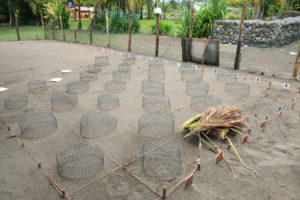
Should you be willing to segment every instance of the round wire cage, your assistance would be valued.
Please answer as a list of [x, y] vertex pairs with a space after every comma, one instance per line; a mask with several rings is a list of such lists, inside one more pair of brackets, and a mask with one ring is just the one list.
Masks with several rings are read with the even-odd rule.
[[100, 67], [106, 66], [109, 65], [109, 60], [108, 56], [96, 56], [95, 59], [95, 64]]
[[202, 81], [203, 75], [203, 71], [197, 70], [185, 70], [183, 71], [182, 71], [181, 75], [181, 79], [186, 82], [191, 80], [195, 80]]
[[206, 110], [207, 108], [215, 106], [222, 104], [222, 101], [219, 99], [213, 96], [193, 96], [191, 99], [191, 103], [190, 105], [191, 109], [195, 111], [200, 113]]
[[164, 93], [164, 83], [158, 82], [159, 81], [154, 81], [144, 80], [142, 83], [142, 92], [144, 92], [146, 94], [151, 95], [155, 95], [155, 94], [159, 95], [163, 95]]
[[107, 92], [114, 93], [120, 93], [125, 91], [126, 89], [126, 83], [125, 81], [117, 80], [110, 80], [112, 81], [108, 81], [104, 83], [105, 89]]
[[67, 91], [71, 93], [77, 93], [75, 94], [83, 93], [87, 92], [89, 89], [88, 82], [82, 81], [71, 81], [73, 82], [69, 82], [67, 85], [67, 89], [68, 87]]
[[110, 94], [103, 94], [98, 97], [98, 108], [101, 110], [105, 111], [109, 111], [114, 110], [120, 107], [120, 101], [118, 96]]
[[28, 88], [30, 93], [39, 94], [37, 93], [42, 93], [46, 91], [47, 91], [47, 86], [45, 81], [43, 80], [35, 80], [28, 82]]
[[89, 112], [81, 116], [80, 123], [80, 134], [85, 138], [97, 138], [105, 136], [112, 132], [113, 130], [117, 128], [117, 118], [107, 113], [91, 112]]
[[128, 66], [129, 64], [130, 66], [135, 64], [135, 60], [130, 59], [126, 58], [122, 60], [122, 65]]
[[51, 135], [57, 130], [58, 126], [56, 118], [51, 112], [34, 112], [29, 114], [19, 121], [19, 125], [21, 132], [21, 136], [25, 138], [31, 138], [29, 139], [45, 137], [46, 136]]
[[208, 94], [209, 89], [209, 85], [208, 83], [197, 80], [189, 80], [188, 82], [187, 80], [186, 87], [186, 93], [191, 96], [207, 96]]
[[139, 118], [138, 125], [138, 133], [141, 135], [150, 139], [160, 138], [166, 138], [174, 135], [175, 133], [175, 118], [173, 114], [168, 112], [150, 112], [144, 114]]
[[183, 168], [181, 160], [181, 156], [180, 143], [177, 141], [173, 141], [169, 142], [164, 139], [157, 140], [151, 140], [157, 145], [162, 147], [158, 148], [154, 145], [150, 143], [145, 142], [141, 148], [141, 166], [145, 175], [156, 180], [163, 181], [171, 181], [176, 179], [183, 175]]
[[97, 72], [101, 71], [101, 69], [99, 65], [95, 64], [91, 64], [87, 66], [87, 72], [90, 73], [99, 73]]
[[127, 71], [131, 71], [131, 64], [122, 64], [124, 63], [118, 65], [118, 70], [120, 71], [124, 70]]
[[190, 64], [186, 63], [182, 63], [180, 67], [180, 70], [181, 72], [187, 70], [195, 70], [195, 65]]
[[240, 97], [245, 98], [249, 97], [250, 93], [250, 85], [245, 83], [232, 82], [230, 83], [226, 83], [224, 89], [225, 93], [232, 96], [236, 97]]
[[26, 106], [27, 104], [28, 106], [28, 99], [27, 95], [19, 94], [15, 95], [9, 95], [4, 98], [4, 105], [6, 109], [11, 110], [17, 110], [22, 108]]
[[151, 81], [164, 81], [165, 79], [165, 73], [163, 72], [150, 72], [152, 73], [148, 73], [148, 80]]
[[104, 164], [104, 154], [98, 149], [94, 147], [90, 146], [86, 144], [82, 144], [80, 145], [76, 145], [64, 151], [56, 153], [56, 158], [57, 168], [58, 174], [62, 177], [66, 179], [74, 180], [79, 179], [84, 179], [91, 178], [98, 174], [103, 170]]
[[97, 74], [95, 73], [91, 73], [87, 71], [84, 71], [80, 72], [80, 80], [84, 82], [96, 81], [97, 79]]
[[131, 74], [129, 70], [117, 70], [119, 71], [114, 71], [113, 74], [113, 80], [128, 81], [131, 79]]
[[149, 66], [152, 65], [164, 65], [164, 63], [163, 59], [159, 58], [154, 58], [151, 60], [149, 60]]
[[235, 77], [233, 72], [224, 71], [220, 71], [220, 69], [217, 73], [217, 81], [220, 82], [224, 83], [233, 82], [237, 82], [238, 77]]
[[158, 72], [163, 73], [164, 73], [164, 65], [160, 64], [155, 64], [157, 65], [149, 65], [149, 68], [148, 73]]
[[164, 95], [147, 95], [145, 96], [144, 96], [142, 101], [143, 107], [146, 111], [151, 112], [167, 112], [170, 108], [170, 100], [168, 96]]
[[56, 112], [60, 112], [72, 110], [77, 104], [78, 103], [78, 99], [77, 94], [73, 93], [65, 92], [57, 92], [52, 94], [51, 99], [52, 110]]

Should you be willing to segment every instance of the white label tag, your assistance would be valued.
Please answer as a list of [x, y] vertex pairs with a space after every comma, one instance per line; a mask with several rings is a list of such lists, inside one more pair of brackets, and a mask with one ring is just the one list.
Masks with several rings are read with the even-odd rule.
[[193, 67], [194, 70], [197, 70], [197, 66], [195, 64]]
[[179, 62], [177, 62], [177, 67], [180, 67], [181, 65], [181, 63]]
[[260, 83], [261, 82], [261, 78], [260, 77], [256, 77], [255, 80], [256, 83]]
[[59, 82], [63, 79], [61, 78], [53, 78], [49, 81], [52, 82]]
[[283, 86], [284, 89], [289, 89], [290, 85], [288, 83], [284, 83]]
[[2, 92], [8, 90], [10, 88], [0, 87], [0, 92]]
[[149, 60], [152, 61], [153, 59], [153, 57], [149, 57]]
[[233, 73], [233, 77], [237, 78], [238, 76], [239, 78], [239, 74], [237, 73]]
[[62, 73], [69, 73], [73, 71], [69, 69], [68, 69], [64, 70], [61, 70]]
[[213, 69], [213, 74], [217, 74], [218, 73], [217, 69]]
[[165, 58], [163, 61], [164, 64], [167, 64], [167, 60]]

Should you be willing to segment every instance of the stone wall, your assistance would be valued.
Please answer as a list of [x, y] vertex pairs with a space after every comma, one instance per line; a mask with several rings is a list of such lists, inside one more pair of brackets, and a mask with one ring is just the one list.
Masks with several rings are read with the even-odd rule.
[[[280, 46], [287, 44], [300, 39], [300, 17], [295, 17], [293, 18], [288, 18], [277, 20], [270, 21], [256, 20], [245, 20], [243, 35], [243, 39], [242, 43], [251, 46], [265, 47]], [[238, 35], [240, 24], [240, 20], [216, 20], [213, 25], [212, 39], [219, 39], [223, 43], [231, 43], [235, 44], [238, 39]]]

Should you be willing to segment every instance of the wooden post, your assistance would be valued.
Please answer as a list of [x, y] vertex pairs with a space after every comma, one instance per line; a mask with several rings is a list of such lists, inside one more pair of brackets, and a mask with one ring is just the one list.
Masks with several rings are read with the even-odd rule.
[[105, 11], [106, 23], [107, 38], [107, 47], [109, 48], [110, 47], [109, 34], [109, 24], [107, 12], [107, 8]]
[[50, 23], [52, 35], [52, 39], [55, 40], [55, 35], [54, 31], [53, 20], [51, 16], [50, 17]]
[[158, 14], [156, 14], [157, 19], [156, 22], [156, 40], [155, 53], [155, 57], [158, 57], [159, 45], [159, 19], [160, 15]]
[[19, 15], [15, 14], [15, 20], [16, 26], [16, 30], [18, 41], [22, 40], [20, 38], [18, 23], [18, 16]]
[[62, 38], [63, 36], [63, 41], [65, 41], [65, 37], [64, 33], [62, 20], [61, 13], [59, 13], [60, 22], [61, 30]]
[[167, 190], [166, 192], [166, 186], [165, 188], [164, 186], [163, 191], [162, 199], [166, 199], [167, 195], [166, 197]]
[[45, 29], [43, 16], [42, 12], [40, 13], [42, 26], [44, 36], [44, 40], [46, 40], [46, 34]]
[[73, 24], [74, 36], [74, 40], [76, 44], [77, 42], [76, 27], [75, 20], [76, 22], [76, 8], [74, 5], [73, 16]]
[[242, 17], [240, 24], [240, 27], [238, 39], [236, 55], [235, 59], [234, 68], [235, 70], [239, 70], [240, 64], [240, 56], [241, 56], [240, 52], [241, 48], [242, 34], [244, 26], [245, 13], [246, 13], [247, 2], [245, 1], [243, 8]]
[[190, 29], [189, 32], [188, 46], [187, 61], [189, 62], [191, 58], [191, 51], [192, 41], [193, 29], [194, 13], [194, 8], [192, 8], [191, 13]]
[[132, 27], [132, 11], [130, 7], [129, 12], [129, 32], [128, 47], [128, 52], [131, 52], [131, 41]]
[[300, 45], [298, 48], [298, 52], [295, 63], [294, 67], [293, 76], [295, 78], [297, 78], [298, 70], [300, 59]]
[[92, 31], [91, 18], [91, 13], [89, 10], [89, 25], [90, 39], [90, 45], [92, 45]]

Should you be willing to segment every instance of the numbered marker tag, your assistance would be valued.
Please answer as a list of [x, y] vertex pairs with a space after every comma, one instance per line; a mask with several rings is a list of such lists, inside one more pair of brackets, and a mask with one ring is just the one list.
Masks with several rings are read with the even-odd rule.
[[233, 73], [233, 77], [238, 78], [239, 77], [239, 73]]
[[141, 59], [142, 58], [139, 54], [138, 57], [138, 59]]
[[128, 55], [128, 58], [131, 58], [132, 56], [130, 52]]
[[153, 57], [149, 57], [149, 61], [153, 61]]
[[280, 105], [278, 108], [278, 111], [282, 111], [282, 107]]
[[261, 82], [261, 78], [260, 77], [256, 77], [255, 80], [256, 83], [260, 83]]
[[167, 64], [167, 60], [165, 58], [163, 61], [164, 64]]
[[102, 48], [102, 52], [105, 52], [105, 50], [106, 49]]
[[193, 67], [194, 70], [197, 70], [197, 66], [195, 64]]
[[213, 69], [213, 74], [217, 74], [218, 73], [217, 69]]
[[284, 83], [283, 86], [284, 89], [289, 89], [290, 85], [288, 83]]
[[181, 65], [181, 63], [179, 62], [177, 62], [177, 67], [180, 67]]

